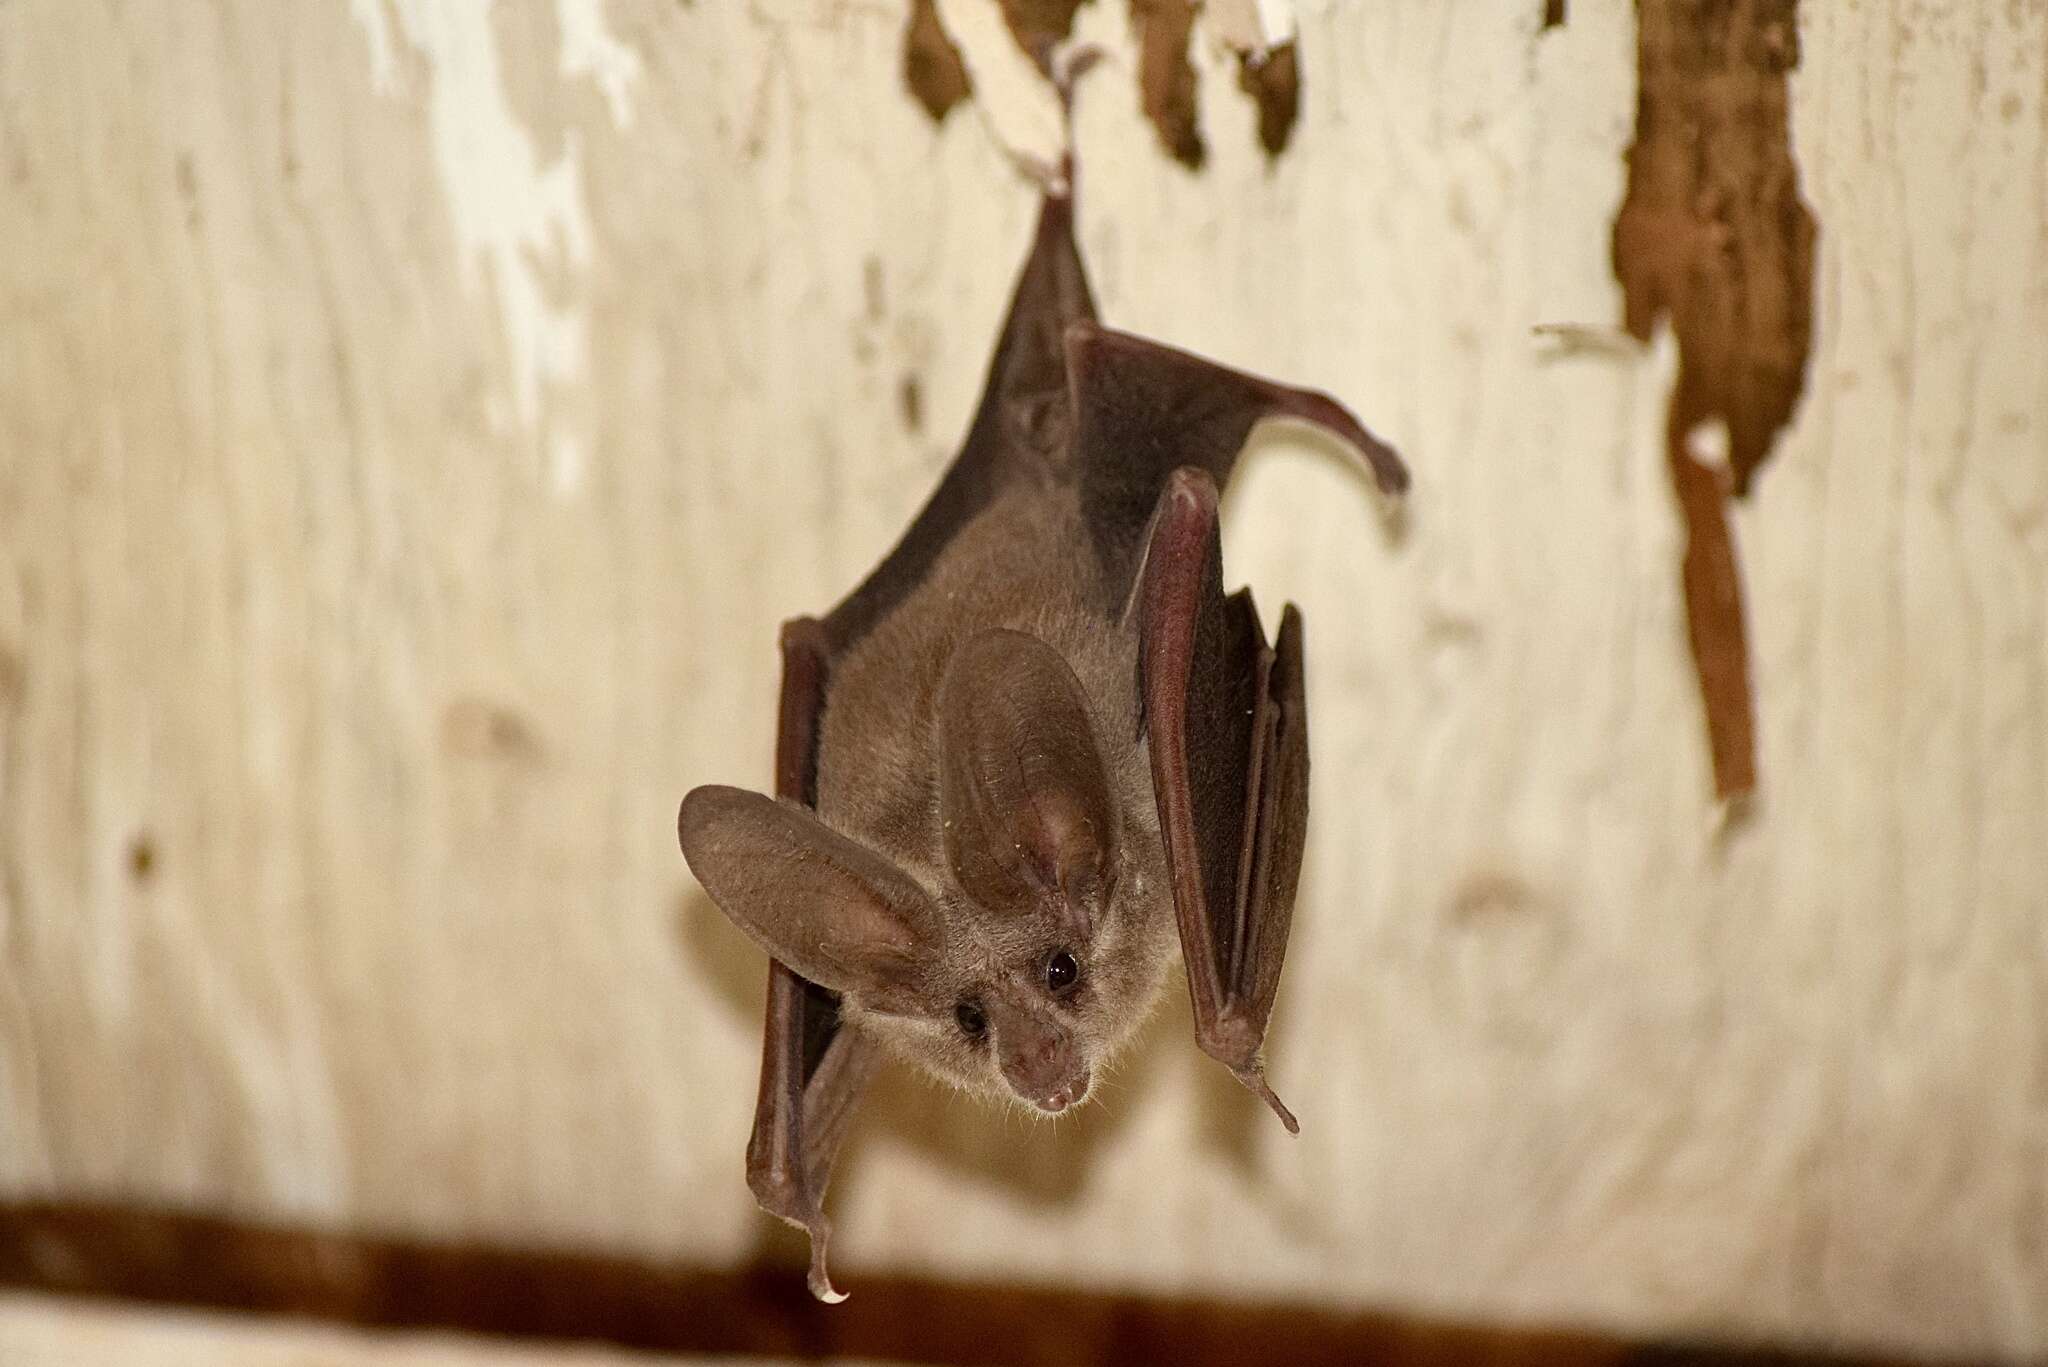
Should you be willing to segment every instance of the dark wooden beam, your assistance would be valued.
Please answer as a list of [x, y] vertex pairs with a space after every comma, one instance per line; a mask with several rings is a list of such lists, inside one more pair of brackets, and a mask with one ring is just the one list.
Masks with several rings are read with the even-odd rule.
[[0, 1286], [179, 1306], [302, 1317], [360, 1326], [446, 1329], [524, 1338], [597, 1340], [634, 1348], [693, 1353], [865, 1358], [979, 1367], [1068, 1367], [1080, 1364], [1392, 1364], [1403, 1367], [1477, 1363], [1503, 1367], [1737, 1367], [1752, 1364], [1880, 1364], [1879, 1360], [1702, 1344], [1632, 1342], [1587, 1332], [1492, 1328], [1296, 1304], [1226, 1302], [1055, 1287], [952, 1282], [901, 1276], [859, 1276], [847, 1304], [827, 1308], [808, 1297], [800, 1263], [714, 1271], [597, 1254], [443, 1244], [273, 1226], [127, 1205], [0, 1204]]

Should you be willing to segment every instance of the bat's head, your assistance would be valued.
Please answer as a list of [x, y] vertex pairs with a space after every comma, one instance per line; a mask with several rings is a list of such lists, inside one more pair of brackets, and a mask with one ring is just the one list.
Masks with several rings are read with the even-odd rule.
[[1150, 788], [1130, 780], [1133, 755], [1106, 755], [1080, 681], [1063, 656], [1038, 638], [1015, 631], [987, 629], [960, 646], [943, 671], [936, 702], [936, 775], [930, 852], [890, 857], [801, 807], [732, 788], [703, 787], [687, 795], [678, 821], [685, 857], [714, 900], [748, 936], [803, 977], [838, 992], [853, 1020], [917, 1066], [968, 1090], [1013, 1098], [1043, 1113], [1059, 1113], [1086, 1100], [1108, 1055], [1129, 1036], [1160, 989], [1170, 948], [1171, 915], [1161, 915], [1157, 833], [1141, 816]]

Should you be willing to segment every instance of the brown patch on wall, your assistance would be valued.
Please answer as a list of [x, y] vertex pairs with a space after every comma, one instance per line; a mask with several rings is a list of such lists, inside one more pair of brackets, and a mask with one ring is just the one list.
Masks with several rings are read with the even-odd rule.
[[[1613, 230], [1613, 263], [1624, 292], [1626, 328], [1646, 341], [1660, 316], [1670, 318], [1681, 360], [1666, 425], [1666, 456], [1689, 536], [1682, 571], [1692, 648], [1700, 678], [1718, 794], [1727, 799], [1756, 785], [1755, 729], [1740, 572], [1725, 508], [1726, 495], [1744, 496], [1800, 398], [1810, 345], [1814, 219], [1802, 199], [1790, 144], [1788, 76], [1798, 63], [1797, 0], [1639, 0], [1639, 95], [1627, 193]], [[1689, 449], [1693, 432], [1718, 418], [1728, 433], [1728, 484]]]
[[1191, 0], [1130, 0], [1131, 21], [1139, 47], [1139, 80], [1141, 107], [1169, 154], [1192, 169], [1199, 169], [1207, 154], [1198, 127], [1196, 74], [1188, 58], [1189, 41], [1195, 17], [1195, 7]]
[[470, 758], [501, 759], [532, 761], [541, 758], [542, 748], [537, 732], [525, 716], [511, 706], [484, 698], [465, 696], [452, 700], [443, 711], [441, 722], [441, 742], [450, 753]]
[[1269, 156], [1277, 157], [1287, 146], [1299, 113], [1300, 77], [1297, 43], [1291, 39], [1263, 53], [1243, 52], [1239, 54], [1239, 86], [1254, 100], [1259, 112], [1259, 136], [1261, 144]]
[[936, 123], [942, 121], [951, 109], [971, 95], [971, 82], [961, 54], [940, 21], [935, 0], [912, 0], [904, 35], [903, 56], [905, 80], [912, 94]]
[[922, 430], [923, 414], [923, 399], [920, 381], [915, 374], [904, 374], [900, 380], [898, 390], [899, 413], [905, 429], [913, 434]]
[[1541, 27], [1546, 30], [1563, 26], [1567, 18], [1567, 0], [1544, 0]]
[[149, 884], [158, 868], [158, 853], [154, 837], [145, 830], [137, 833], [131, 840], [128, 848], [127, 863], [132, 881], [139, 886]]
[[603, 1255], [446, 1245], [315, 1232], [130, 1207], [0, 1203], [0, 1287], [310, 1318], [383, 1328], [429, 1328], [558, 1340], [585, 1339], [666, 1352], [1041, 1367], [1163, 1362], [1205, 1367], [1268, 1361], [1303, 1365], [1376, 1362], [1409, 1367], [1480, 1363], [1501, 1367], [1819, 1367], [1858, 1360], [1767, 1350], [1632, 1342], [1588, 1333], [1483, 1327], [1306, 1305], [1209, 1301], [1049, 1287], [944, 1282], [913, 1277], [863, 1276], [846, 1304], [826, 1307], [810, 1299], [799, 1267], [691, 1270]]

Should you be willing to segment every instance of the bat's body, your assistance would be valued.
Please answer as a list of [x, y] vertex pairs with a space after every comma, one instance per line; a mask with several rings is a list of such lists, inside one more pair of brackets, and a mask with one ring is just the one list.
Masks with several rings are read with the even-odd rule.
[[724, 911], [773, 956], [762, 1083], [749, 1159], [749, 1182], [766, 1209], [811, 1231], [813, 1291], [830, 1299], [821, 1197], [846, 1119], [881, 1049], [964, 1087], [1055, 1113], [1086, 1100], [1103, 1061], [1135, 1030], [1157, 998], [1176, 942], [1186, 963], [1199, 1043], [1296, 1127], [1264, 1080], [1259, 1051], [1282, 963], [1306, 816], [1307, 757], [1298, 614], [1288, 607], [1271, 648], [1247, 593], [1222, 595], [1215, 501], [1254, 422], [1287, 415], [1327, 426], [1357, 446], [1388, 493], [1406, 486], [1399, 459], [1330, 398], [1247, 376], [1097, 325], [1065, 198], [1048, 197], [967, 443], [926, 507], [885, 562], [829, 616], [786, 623], [776, 800], [732, 788], [701, 787], [686, 797], [678, 826], [691, 867]]
[[[943, 888], [954, 879], [947, 847], [944, 751], [934, 738], [962, 720], [945, 714], [944, 697], [984, 713], [1009, 705], [1029, 711], [1047, 705], [1038, 683], [1017, 680], [1040, 662], [1051, 675], [1072, 671], [1072, 696], [1099, 757], [1106, 794], [1097, 819], [1118, 829], [1099, 872], [1128, 895], [1103, 900], [1089, 933], [1078, 932], [1062, 908], [1005, 906], [998, 916], [974, 914], [991, 903], [1015, 902], [998, 890], [964, 899], [944, 921], [937, 955], [954, 966], [989, 965], [938, 986], [939, 1015], [866, 1010], [855, 992], [843, 1004], [854, 1025], [901, 1056], [967, 1089], [993, 1091], [987, 1048], [961, 1030], [953, 1007], [971, 998], [992, 1018], [990, 1031], [1001, 1054], [1044, 1045], [1053, 1036], [1081, 1036], [1070, 1062], [1079, 1070], [1107, 1057], [1142, 1023], [1162, 987], [1174, 940], [1136, 692], [1137, 638], [1120, 617], [1121, 593], [1069, 550], [1084, 538], [1077, 503], [1028, 485], [1006, 491], [955, 536], [918, 589], [833, 664], [817, 754], [817, 811], [826, 824], [884, 855], [925, 888]], [[1084, 1099], [1092, 1078], [1085, 1070], [1055, 1077], [1012, 1057], [1004, 1090], [1049, 1110]], [[1087, 941], [1086, 979], [1055, 1003], [1036, 981], [1046, 960]], [[1012, 991], [999, 981], [1006, 968], [1032, 979]], [[1071, 1082], [1066, 1100], [1043, 1105]]]

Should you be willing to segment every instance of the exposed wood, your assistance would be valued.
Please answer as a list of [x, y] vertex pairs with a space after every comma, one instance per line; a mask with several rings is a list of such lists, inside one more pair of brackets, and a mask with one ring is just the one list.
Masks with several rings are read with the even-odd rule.
[[904, 38], [904, 81], [934, 121], [939, 121], [972, 93], [970, 80], [958, 48], [945, 31], [934, 0], [912, 0]]
[[1199, 125], [1197, 74], [1189, 58], [1190, 37], [1194, 27], [1196, 7], [1192, 0], [1130, 0], [1131, 21], [1138, 52], [1138, 78], [1141, 107], [1156, 130], [1161, 145], [1174, 159], [1193, 169], [1201, 168], [1207, 153]]
[[1055, 48], [1071, 35], [1076, 13], [1086, 0], [1000, 0], [1003, 16], [1018, 44], [1042, 71], [1051, 74]]
[[1798, 0], [1641, 0], [1635, 138], [1628, 155], [1629, 188], [1614, 227], [1614, 265], [1624, 291], [1627, 329], [1641, 341], [1667, 319], [1679, 344], [1679, 371], [1667, 418], [1666, 457], [1688, 534], [1682, 572], [1692, 650], [1700, 678], [1717, 791], [1725, 799], [1749, 794], [1757, 783], [1755, 714], [1740, 567], [1724, 505], [1723, 479], [1691, 447], [1710, 421], [1721, 426], [1729, 491], [1741, 497], [1794, 413], [1803, 388], [1812, 337], [1814, 220], [1801, 194], [1789, 120], [1789, 78], [1799, 65]]
[[1271, 157], [1285, 152], [1299, 114], [1301, 77], [1297, 42], [1290, 40], [1263, 52], [1242, 52], [1239, 56], [1239, 86], [1257, 103], [1260, 144]]

